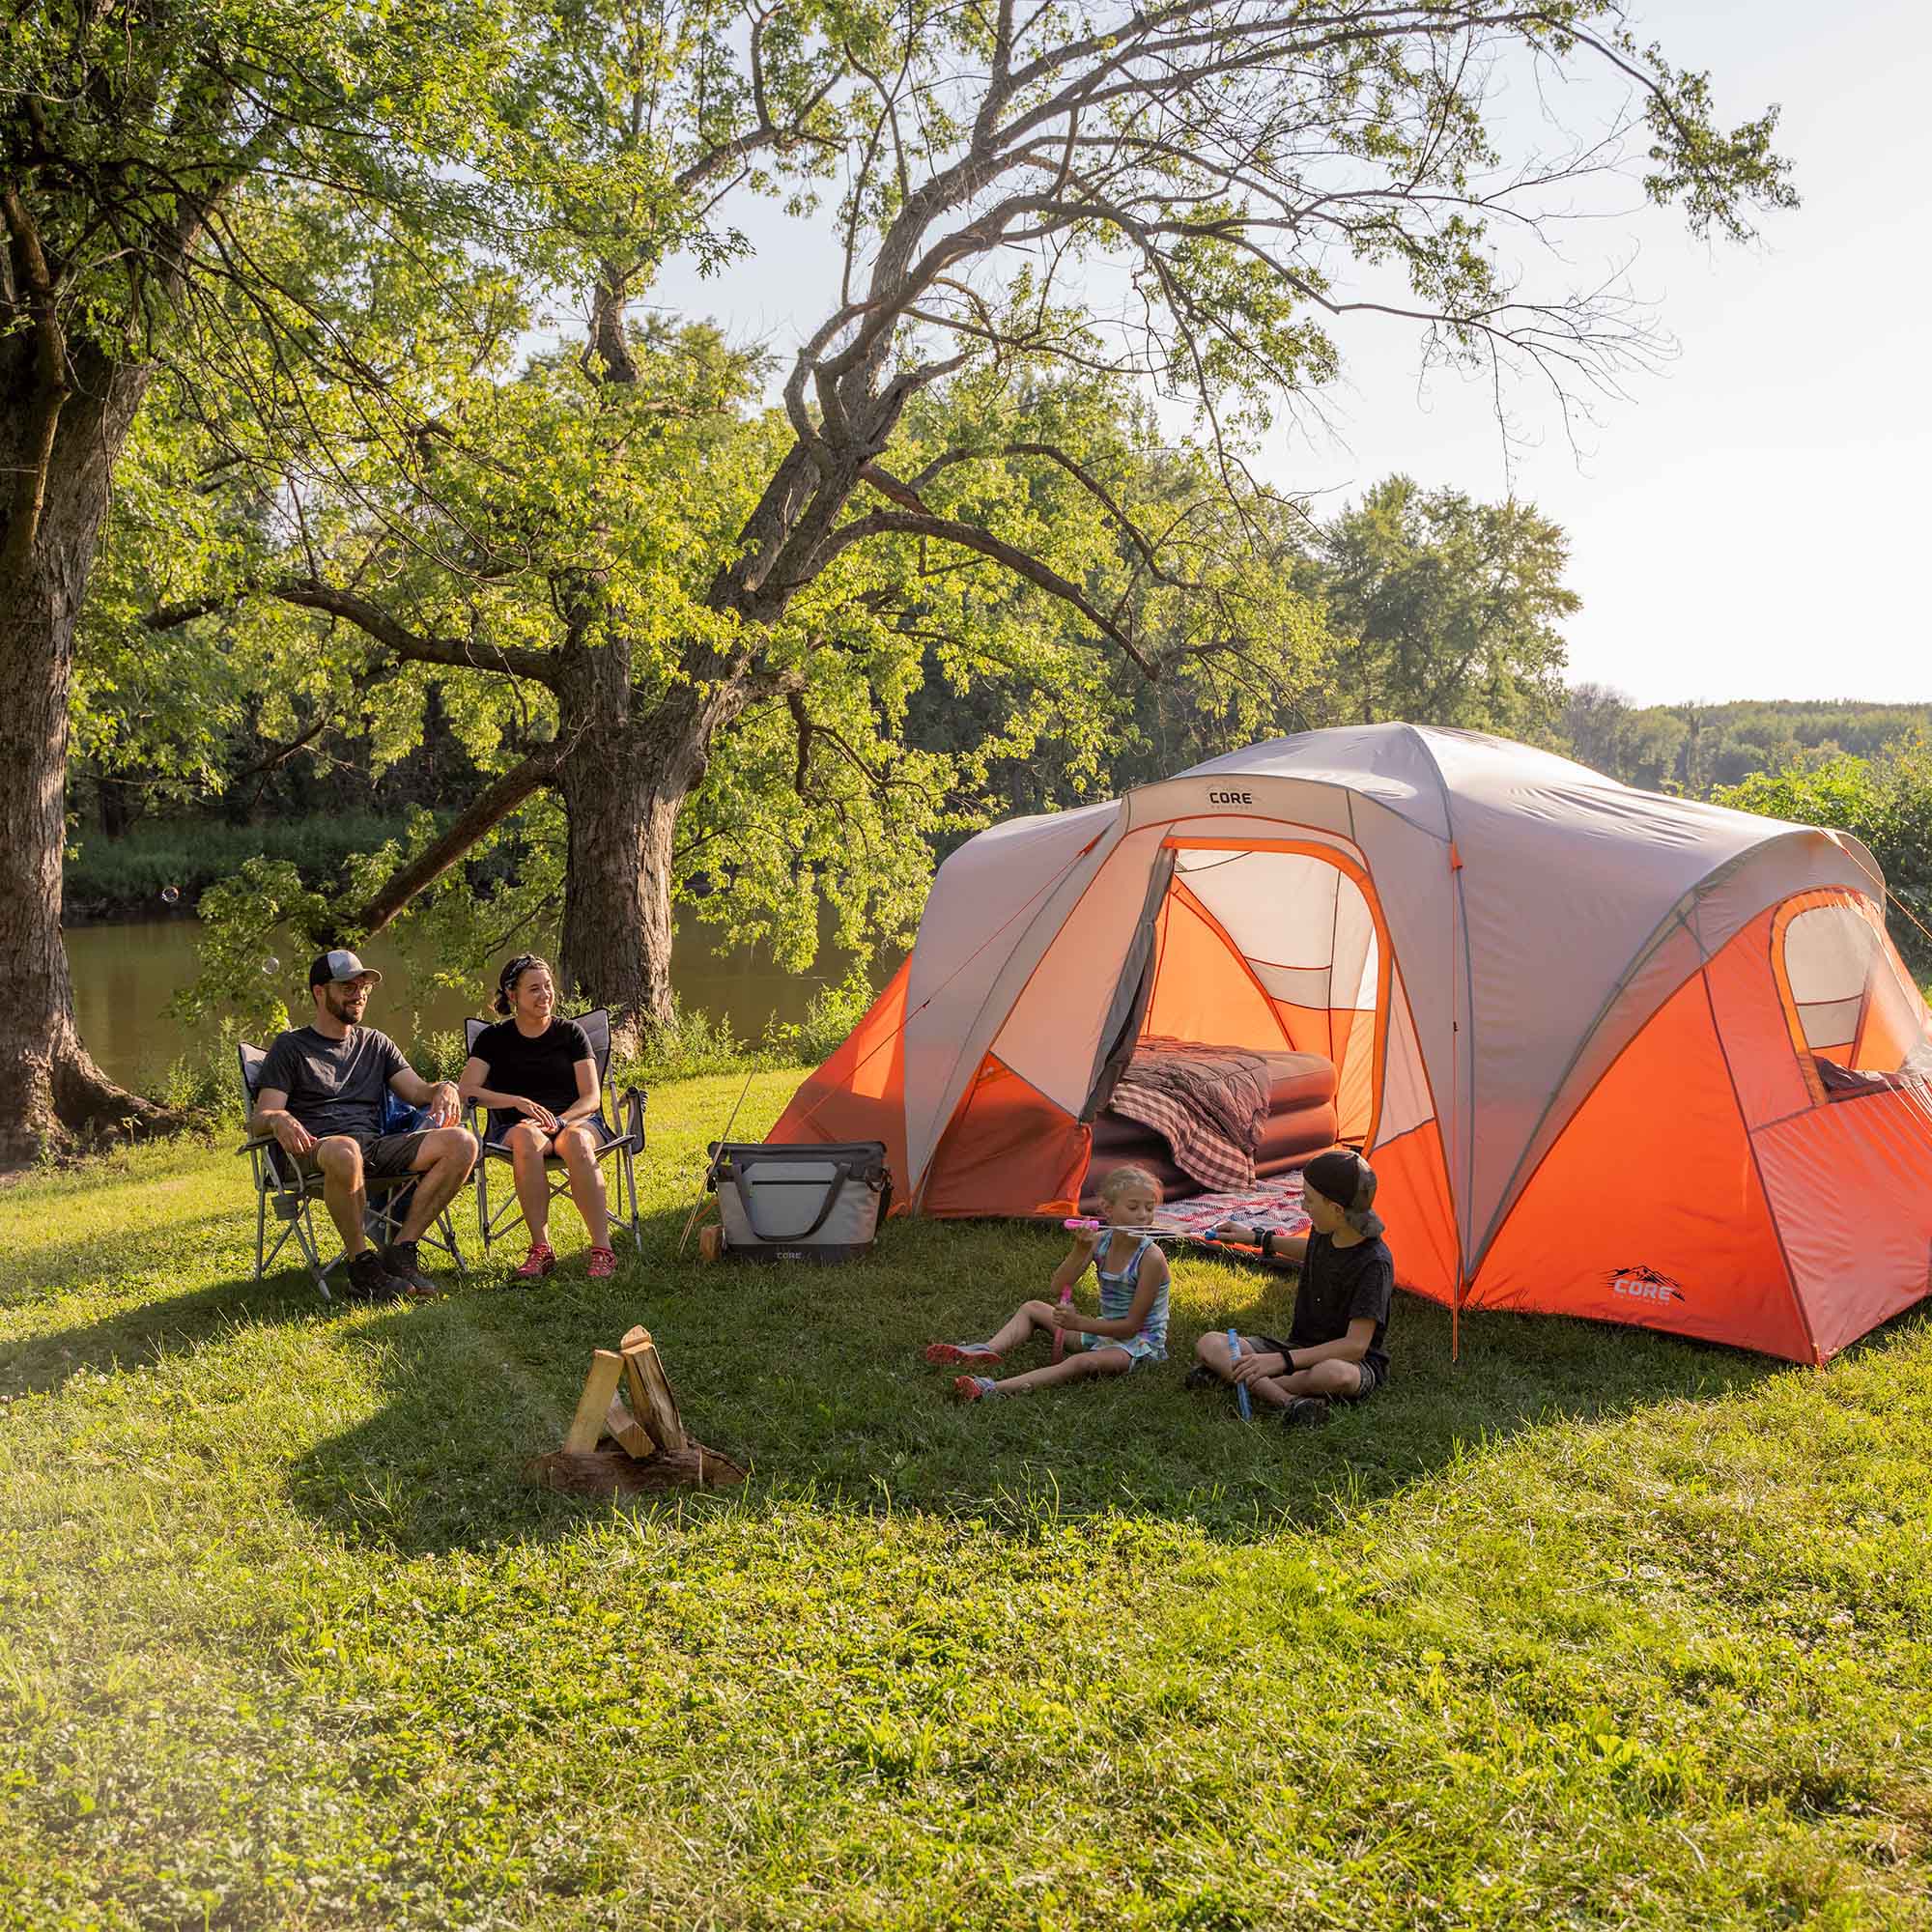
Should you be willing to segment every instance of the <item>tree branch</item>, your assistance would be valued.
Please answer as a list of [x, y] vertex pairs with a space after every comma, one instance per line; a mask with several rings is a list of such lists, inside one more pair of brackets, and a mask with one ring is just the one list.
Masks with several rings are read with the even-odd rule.
[[492, 782], [459, 816], [437, 841], [398, 868], [353, 916], [349, 923], [365, 937], [381, 931], [400, 914], [412, 898], [447, 871], [528, 797], [548, 784], [561, 766], [569, 742], [560, 740], [548, 745]]

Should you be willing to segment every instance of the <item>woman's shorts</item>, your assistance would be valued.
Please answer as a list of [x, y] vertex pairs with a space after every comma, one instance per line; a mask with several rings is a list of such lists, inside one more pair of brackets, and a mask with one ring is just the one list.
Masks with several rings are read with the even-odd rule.
[[1082, 1339], [1085, 1350], [1117, 1349], [1128, 1353], [1130, 1370], [1146, 1362], [1157, 1362], [1167, 1360], [1167, 1352], [1164, 1346], [1143, 1332], [1123, 1341], [1084, 1332]]

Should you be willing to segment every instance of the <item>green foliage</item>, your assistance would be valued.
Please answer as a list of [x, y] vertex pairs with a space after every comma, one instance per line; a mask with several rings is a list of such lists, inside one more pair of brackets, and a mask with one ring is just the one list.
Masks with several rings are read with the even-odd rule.
[[1701, 797], [1711, 796], [1715, 787], [1736, 785], [1754, 773], [1828, 763], [1841, 754], [1869, 758], [1932, 728], [1932, 705], [1905, 705], [1848, 700], [1739, 700], [1726, 703], [1634, 707], [1618, 692], [1601, 684], [1585, 683], [1568, 691], [1561, 729], [1575, 757], [1628, 783]]
[[[258, 1039], [277, 1034], [292, 1022], [283, 985], [300, 982], [309, 955], [335, 941], [329, 899], [304, 886], [296, 866], [288, 862], [256, 857], [203, 894], [198, 907], [203, 923], [198, 978], [170, 1000], [169, 1012], [181, 1025], [192, 1029], [213, 1022]], [[305, 951], [287, 970], [278, 970], [274, 954], [286, 932]]]
[[[1911, 1314], [1819, 1373], [1632, 1329], [1498, 1313], [1465, 1314], [1453, 1366], [1446, 1311], [1402, 1294], [1390, 1329], [1397, 1378], [1370, 1406], [1291, 1439], [1179, 1384], [1197, 1334], [1287, 1320], [1284, 1278], [1191, 1254], [1175, 1267], [1173, 1361], [1111, 1385], [960, 1409], [918, 1355], [930, 1336], [980, 1332], [1043, 1286], [1064, 1239], [1029, 1227], [894, 1220], [870, 1261], [828, 1271], [700, 1265], [675, 1253], [705, 1157], [739, 1095], [742, 1074], [652, 1091], [644, 1254], [591, 1283], [569, 1210], [554, 1217], [561, 1270], [535, 1293], [509, 1289], [514, 1243], [432, 1308], [325, 1308], [298, 1271], [248, 1282], [254, 1217], [230, 1146], [159, 1149], [0, 1189], [0, 1482], [6, 1489], [0, 1919], [12, 1927], [195, 1925], [452, 1932], [619, 1927], [1265, 1928], [1906, 1928], [1924, 1925], [1925, 1629], [1932, 1612], [1932, 1324]], [[560, 1438], [589, 1354], [642, 1317], [658, 1341], [693, 1431], [753, 1468], [748, 1489], [597, 1503], [537, 1489], [524, 1463]], [[793, 1078], [759, 1075], [733, 1132], [764, 1135]]]
[[233, 875], [247, 859], [258, 858], [293, 864], [307, 889], [335, 893], [353, 860], [398, 838], [396, 825], [364, 813], [235, 827], [206, 818], [140, 825], [116, 839], [92, 832], [80, 836], [64, 867], [65, 900], [71, 913], [161, 915], [166, 904], [159, 895], [172, 887], [182, 910], [191, 909], [210, 885]]
[[1488, 730], [1533, 743], [1551, 739], [1563, 708], [1565, 649], [1557, 625], [1580, 601], [1560, 582], [1569, 545], [1560, 527], [1524, 503], [1480, 504], [1456, 490], [1424, 491], [1408, 477], [1395, 475], [1322, 528], [1307, 575], [1338, 640], [1321, 723], [1393, 720]]
[[1778, 771], [1759, 773], [1731, 787], [1719, 787], [1713, 796], [1716, 803], [1802, 824], [1820, 825], [1855, 834], [1869, 848], [1881, 867], [1894, 904], [1890, 929], [1900, 952], [1921, 979], [1932, 974], [1932, 744], [1920, 736], [1876, 760], [1838, 755], [1818, 764], [1803, 759]]

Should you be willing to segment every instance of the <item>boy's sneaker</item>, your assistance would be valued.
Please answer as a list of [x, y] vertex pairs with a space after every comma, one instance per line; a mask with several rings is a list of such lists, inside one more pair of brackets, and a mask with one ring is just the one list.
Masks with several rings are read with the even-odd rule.
[[1279, 1421], [1284, 1428], [1303, 1428], [1324, 1426], [1330, 1419], [1330, 1405], [1324, 1398], [1302, 1395], [1293, 1397], [1280, 1412]]
[[388, 1272], [380, 1254], [373, 1248], [365, 1247], [349, 1261], [345, 1293], [351, 1299], [374, 1302], [391, 1300], [406, 1293], [406, 1285]]
[[382, 1258], [384, 1266], [405, 1293], [414, 1299], [436, 1299], [441, 1292], [434, 1281], [423, 1272], [419, 1264], [417, 1242], [396, 1242], [384, 1250]]
[[1191, 1391], [1207, 1390], [1224, 1386], [1222, 1378], [1205, 1362], [1198, 1362], [1183, 1378], [1182, 1387]]

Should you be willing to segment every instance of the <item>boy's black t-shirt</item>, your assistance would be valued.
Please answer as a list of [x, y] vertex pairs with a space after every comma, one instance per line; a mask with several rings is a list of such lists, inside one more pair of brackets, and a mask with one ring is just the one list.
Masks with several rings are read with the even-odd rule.
[[583, 1029], [572, 1020], [554, 1019], [543, 1033], [532, 1037], [523, 1034], [511, 1018], [484, 1028], [469, 1051], [488, 1067], [488, 1087], [493, 1091], [532, 1099], [558, 1116], [578, 1098], [577, 1063], [595, 1059]]
[[1393, 1293], [1392, 1253], [1380, 1237], [1372, 1237], [1347, 1247], [1337, 1247], [1328, 1236], [1310, 1231], [1288, 1343], [1291, 1348], [1311, 1348], [1342, 1338], [1354, 1319], [1373, 1319], [1376, 1325], [1366, 1359], [1385, 1375], [1389, 1359], [1383, 1348]]

